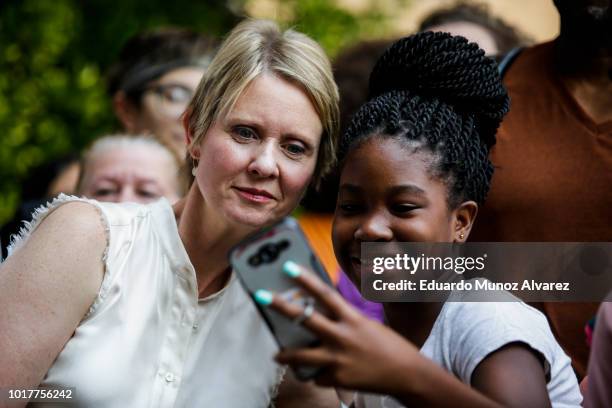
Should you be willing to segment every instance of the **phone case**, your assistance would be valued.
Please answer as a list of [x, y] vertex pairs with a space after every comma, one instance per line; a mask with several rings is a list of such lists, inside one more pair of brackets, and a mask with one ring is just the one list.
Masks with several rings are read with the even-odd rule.
[[[230, 262], [247, 292], [253, 298], [253, 293], [259, 289], [269, 290], [303, 306], [306, 300], [301, 291], [294, 281], [282, 271], [283, 263], [289, 260], [310, 268], [322, 279], [331, 286], [332, 284], [324, 269], [309, 246], [307, 241], [297, 222], [294, 218], [286, 217], [278, 223], [259, 232], [249, 237], [230, 250]], [[281, 348], [290, 347], [311, 347], [319, 344], [316, 336], [299, 324], [295, 324], [292, 320], [267, 307], [262, 307], [254, 302]], [[304, 380], [311, 378], [318, 373], [318, 368], [302, 366], [293, 370], [299, 379]], [[315, 308], [319, 309], [315, 303]]]

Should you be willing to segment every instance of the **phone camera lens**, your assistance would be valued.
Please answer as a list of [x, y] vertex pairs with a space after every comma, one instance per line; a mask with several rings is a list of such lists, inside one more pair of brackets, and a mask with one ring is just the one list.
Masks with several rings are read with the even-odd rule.
[[258, 266], [261, 264], [261, 260], [259, 255], [257, 254], [252, 256], [251, 256], [248, 261], [249, 264], [254, 267]]
[[263, 263], [270, 263], [274, 261], [278, 256], [278, 250], [274, 244], [270, 244], [263, 247], [260, 253], [262, 260]]
[[255, 255], [253, 255], [248, 259], [248, 263], [252, 266], [258, 266], [262, 264], [266, 264], [274, 262], [279, 256], [279, 254], [290, 246], [290, 242], [287, 240], [283, 240], [277, 243], [270, 243], [263, 245]]

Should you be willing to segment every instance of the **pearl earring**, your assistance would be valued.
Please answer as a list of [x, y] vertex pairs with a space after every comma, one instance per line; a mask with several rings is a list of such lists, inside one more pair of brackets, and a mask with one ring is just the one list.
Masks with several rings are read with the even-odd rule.
[[194, 166], [191, 171], [191, 173], [194, 177], [196, 176], [197, 166]]

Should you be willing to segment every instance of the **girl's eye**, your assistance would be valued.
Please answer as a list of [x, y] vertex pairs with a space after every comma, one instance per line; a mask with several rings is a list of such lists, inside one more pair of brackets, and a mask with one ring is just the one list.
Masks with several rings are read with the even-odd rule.
[[394, 204], [391, 209], [394, 213], [401, 214], [405, 214], [410, 212], [418, 208], [419, 207], [413, 204]]
[[257, 138], [257, 136], [255, 132], [251, 129], [247, 127], [241, 126], [236, 126], [238, 127], [234, 127], [233, 132], [234, 134], [237, 138], [238, 139], [242, 141], [249, 141]]
[[362, 206], [358, 204], [355, 204], [347, 203], [345, 204], [338, 204], [338, 208], [344, 213], [347, 214], [351, 214], [359, 212], [362, 208]]

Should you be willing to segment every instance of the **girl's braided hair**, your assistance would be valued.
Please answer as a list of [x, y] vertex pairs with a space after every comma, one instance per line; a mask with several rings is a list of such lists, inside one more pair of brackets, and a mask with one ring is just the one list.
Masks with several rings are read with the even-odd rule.
[[473, 200], [480, 204], [484, 202], [493, 172], [493, 167], [488, 158], [489, 149], [495, 144], [495, 133], [509, 106], [509, 98], [498, 74], [495, 62], [484, 56], [484, 52], [474, 43], [469, 43], [465, 38], [444, 33], [424, 32], [397, 41], [379, 59], [370, 76], [370, 93], [368, 102], [357, 111], [341, 140], [340, 151], [341, 158], [370, 137], [390, 137], [431, 151], [435, 157], [432, 170], [435, 175], [445, 180], [449, 188], [449, 205], [453, 207], [466, 200]]

